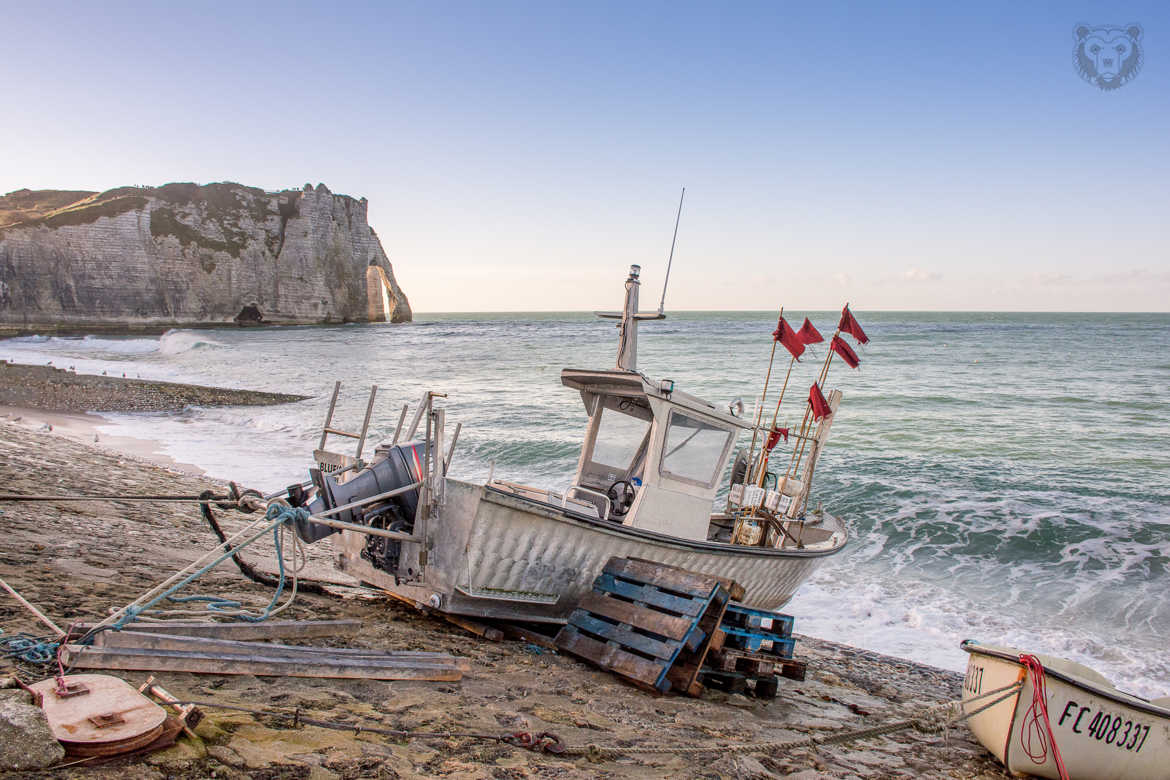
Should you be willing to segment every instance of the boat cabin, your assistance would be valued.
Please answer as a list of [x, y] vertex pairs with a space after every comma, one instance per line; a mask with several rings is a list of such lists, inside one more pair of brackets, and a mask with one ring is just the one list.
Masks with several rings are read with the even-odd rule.
[[737, 417], [719, 411], [707, 401], [674, 389], [672, 380], [654, 383], [639, 372], [626, 370], [563, 370], [561, 383], [580, 392], [589, 419], [575, 477], [567, 496], [593, 504], [602, 520], [688, 539], [707, 540], [712, 504], [739, 430], [751, 427]]

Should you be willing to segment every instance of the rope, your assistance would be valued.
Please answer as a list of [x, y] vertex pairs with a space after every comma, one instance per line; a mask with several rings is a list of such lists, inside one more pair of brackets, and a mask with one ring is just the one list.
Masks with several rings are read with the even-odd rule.
[[[205, 491], [200, 497], [200, 512], [215, 535], [219, 540], [224, 549], [232, 552], [231, 559], [243, 575], [256, 583], [270, 587], [276, 587], [279, 581], [267, 573], [259, 571], [243, 559], [237, 552], [238, 548], [232, 549], [211, 508], [212, 491]], [[299, 584], [300, 592], [311, 593], [322, 595], [328, 594], [325, 588], [317, 583], [304, 582]], [[299, 537], [294, 539], [297, 549], [301, 549]], [[239, 492], [232, 483], [233, 493]], [[251, 491], [244, 491], [245, 495]]]
[[[9, 494], [0, 494], [0, 501], [29, 502], [60, 501], [118, 501], [135, 502], [139, 501], [148, 502], [206, 503], [209, 499], [204, 497], [206, 494], [199, 496], [167, 495], [144, 495], [128, 496], [115, 494], [93, 495], [37, 495]], [[226, 501], [230, 496], [213, 496], [209, 498], [218, 502]]]
[[[260, 534], [228, 551], [209, 564], [175, 584], [142, 605], [128, 608], [125, 614], [110, 627], [116, 631], [165, 599], [176, 602], [203, 600], [209, 602], [210, 611], [225, 611], [227, 603], [238, 607], [240, 603], [220, 597], [204, 596], [174, 597], [175, 593], [228, 558], [237, 550], [259, 538]], [[309, 516], [308, 510], [300, 507], [291, 507], [286, 504], [273, 502], [269, 507], [265, 516], [274, 535], [280, 572], [276, 590], [271, 601], [260, 615], [251, 615], [243, 611], [234, 614], [248, 622], [260, 622], [267, 619], [272, 613], [283, 592], [285, 584], [285, 573], [279, 529], [284, 525]]]
[[436, 732], [400, 730], [336, 721], [319, 720], [301, 715], [299, 707], [292, 713], [211, 702], [190, 700], [186, 701], [163, 702], [167, 706], [179, 707], [191, 705], [235, 711], [291, 721], [294, 728], [305, 725], [341, 731], [352, 732], [356, 735], [368, 733], [392, 737], [402, 740], [419, 739], [446, 739], [461, 738], [510, 744], [540, 752], [559, 753], [563, 752], [559, 737], [549, 732], [543, 732], [533, 735], [527, 732], [518, 732], [499, 734], [451, 731]]
[[[0, 637], [0, 651], [5, 657], [17, 659], [31, 664], [46, 665], [52, 663], [56, 658], [58, 642], [24, 633], [19, 633]], [[0, 628], [0, 634], [5, 633]]]
[[282, 607], [276, 608], [286, 586], [286, 573], [283, 548], [284, 523], [290, 516], [295, 519], [296, 513], [293, 508], [273, 503], [266, 514], [266, 519], [283, 518], [282, 523], [273, 529], [273, 536], [278, 568], [278, 577], [275, 584], [275, 591], [267, 607], [258, 615], [243, 609], [240, 601], [213, 595], [168, 596], [167, 600], [174, 603], [182, 603], [205, 602], [207, 610], [227, 616], [233, 616], [248, 622], [261, 622], [289, 607], [295, 598], [297, 587], [297, 572], [299, 568], [294, 560], [298, 541], [294, 535], [294, 552], [293, 585], [289, 600]]
[[[243, 536], [248, 538], [226, 552], [212, 558], [219, 548], [209, 552], [149, 590], [129, 605], [118, 610], [95, 626], [83, 637], [83, 641], [90, 638], [99, 631], [120, 628], [137, 617], [141, 612], [152, 607], [227, 559], [237, 550], [247, 546], [284, 522], [290, 515], [280, 512], [275, 519], [269, 517], [253, 522], [227, 540], [230, 544]], [[283, 506], [275, 503], [269, 508], [270, 514], [273, 507]], [[292, 511], [291, 516], [295, 518], [298, 511]], [[203, 563], [211, 558], [210, 563]], [[299, 508], [300, 512], [308, 512]]]
[[1061, 780], [1069, 780], [1069, 776], [1065, 767], [1053, 733], [1048, 714], [1044, 667], [1038, 658], [1031, 654], [1020, 654], [1019, 661], [1031, 675], [1033, 690], [1032, 702], [1023, 718], [1020, 731], [1020, 741], [1025, 753], [1034, 764], [1043, 766], [1047, 761], [1049, 744]]
[[[590, 743], [583, 745], [564, 745], [555, 734], [544, 732], [535, 735], [525, 732], [500, 735], [476, 732], [438, 732], [401, 730], [314, 719], [302, 716], [299, 708], [292, 713], [193, 700], [168, 703], [175, 707], [191, 705], [237, 711], [291, 721], [294, 728], [305, 725], [350, 732], [377, 734], [403, 740], [464, 738], [505, 743], [531, 750], [573, 757], [584, 756], [595, 762], [630, 755], [682, 755], [693, 756], [720, 753], [734, 754], [779, 752], [802, 748], [834, 745], [863, 740], [911, 729], [926, 733], [943, 734], [954, 723], [961, 722], [1015, 695], [1022, 685], [1016, 683], [981, 694], [964, 702], [954, 701], [928, 708], [917, 717], [866, 728], [836, 733], [821, 737], [811, 735], [795, 740], [689, 747], [673, 745], [625, 746], [606, 746]], [[996, 700], [960, 717], [957, 708], [1002, 693]]]

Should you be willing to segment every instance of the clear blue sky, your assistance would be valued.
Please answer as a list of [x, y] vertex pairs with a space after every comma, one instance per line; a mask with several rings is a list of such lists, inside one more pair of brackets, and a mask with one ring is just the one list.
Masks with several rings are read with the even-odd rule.
[[[1170, 308], [1170, 7], [1163, 2], [1057, 3], [487, 3], [12, 3], [0, 0], [4, 112], [0, 127], [0, 191], [27, 188], [103, 189], [126, 184], [231, 180], [274, 190], [324, 182], [334, 191], [370, 198], [370, 216], [417, 311], [615, 308], [627, 264], [643, 263], [649, 298], [657, 299], [680, 186], [688, 189], [667, 307], [678, 309], [834, 308], [847, 299], [860, 309], [1166, 310]], [[1077, 23], [1143, 25], [1144, 68], [1134, 81], [1110, 93], [1084, 83], [1072, 68], [1073, 27]]]

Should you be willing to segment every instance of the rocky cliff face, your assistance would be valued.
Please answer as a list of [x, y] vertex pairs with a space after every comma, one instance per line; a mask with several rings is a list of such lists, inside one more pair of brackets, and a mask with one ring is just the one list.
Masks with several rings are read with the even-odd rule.
[[98, 193], [21, 190], [0, 198], [0, 332], [104, 328], [144, 328], [239, 323], [308, 324], [354, 321], [410, 321], [412, 311], [376, 234], [367, 223], [367, 201], [331, 193], [324, 185], [273, 193], [232, 183], [198, 184], [178, 183], [155, 188], [129, 187]]

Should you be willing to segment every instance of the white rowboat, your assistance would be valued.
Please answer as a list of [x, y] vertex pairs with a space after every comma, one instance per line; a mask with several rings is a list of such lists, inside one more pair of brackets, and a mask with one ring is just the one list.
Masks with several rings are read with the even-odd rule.
[[[1170, 697], [1149, 701], [1116, 689], [1106, 678], [1081, 664], [1045, 655], [1029, 656], [1037, 660], [1029, 665], [1022, 651], [965, 640], [960, 647], [970, 655], [963, 687], [963, 714], [973, 714], [967, 722], [974, 736], [1012, 772], [1059, 780], [1058, 753], [1070, 780], [1170, 779]], [[1041, 670], [1046, 717], [1036, 696], [1037, 670]]]

